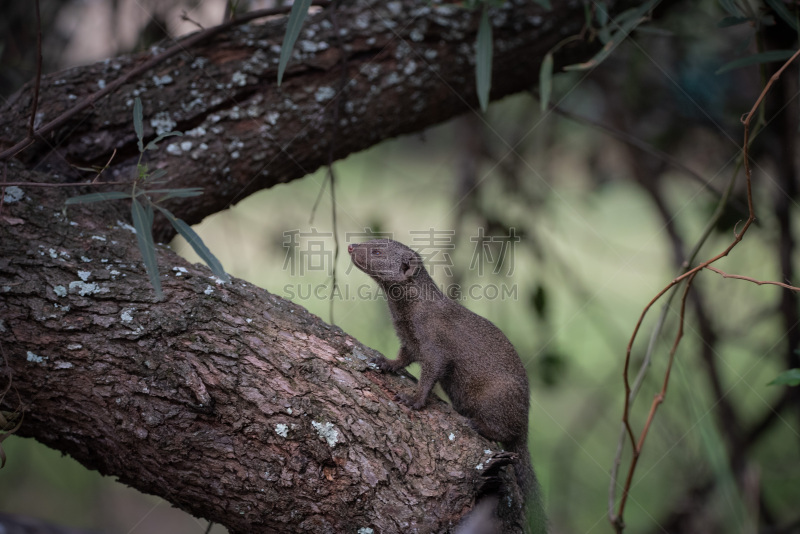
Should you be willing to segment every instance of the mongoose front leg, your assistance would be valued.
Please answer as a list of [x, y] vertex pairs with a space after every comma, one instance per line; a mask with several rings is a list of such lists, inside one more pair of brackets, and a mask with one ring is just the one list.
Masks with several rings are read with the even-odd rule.
[[433, 387], [440, 378], [441, 374], [441, 370], [437, 366], [421, 360], [421, 372], [417, 391], [413, 397], [400, 393], [396, 393], [397, 400], [415, 410], [421, 410], [425, 405], [428, 397]]

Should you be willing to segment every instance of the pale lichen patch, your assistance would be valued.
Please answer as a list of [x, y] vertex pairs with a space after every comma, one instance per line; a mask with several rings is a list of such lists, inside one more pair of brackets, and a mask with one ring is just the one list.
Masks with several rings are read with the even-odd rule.
[[27, 351], [27, 361], [34, 363], [43, 364], [44, 364], [44, 360], [48, 359], [47, 358], [46, 356], [40, 356], [30, 351]]
[[136, 235], [136, 231], [135, 227], [123, 221], [117, 219], [116, 223], [116, 227], [127, 230]]
[[275, 433], [284, 438], [288, 437], [288, 428], [286, 424], [280, 423], [275, 425]]
[[20, 187], [16, 186], [9, 186], [5, 188], [5, 193], [2, 200], [6, 203], [12, 203], [20, 201], [24, 198], [24, 191]]
[[152, 79], [156, 87], [162, 87], [166, 85], [173, 83], [173, 77], [168, 74], [161, 76], [153, 76]]
[[132, 315], [135, 310], [135, 308], [129, 308], [127, 309], [123, 309], [120, 316], [121, 321], [125, 323], [129, 323], [133, 321], [133, 315]]
[[239, 71], [235, 71], [232, 76], [231, 81], [233, 85], [241, 86], [245, 86], [247, 83], [247, 75]]
[[338, 443], [339, 433], [331, 422], [321, 423], [312, 420], [311, 424], [315, 429], [318, 435], [326, 441], [328, 445], [332, 448]]
[[157, 135], [161, 135], [173, 131], [177, 123], [173, 120], [168, 112], [163, 111], [158, 113], [150, 120], [150, 124], [154, 129]]
[[99, 286], [95, 283], [87, 283], [83, 281], [74, 281], [69, 283], [69, 290], [71, 291], [76, 290], [80, 296], [84, 296], [103, 292], [107, 292], [108, 290]]
[[319, 87], [315, 93], [315, 100], [320, 103], [331, 99], [336, 95], [336, 91], [331, 87], [327, 86]]

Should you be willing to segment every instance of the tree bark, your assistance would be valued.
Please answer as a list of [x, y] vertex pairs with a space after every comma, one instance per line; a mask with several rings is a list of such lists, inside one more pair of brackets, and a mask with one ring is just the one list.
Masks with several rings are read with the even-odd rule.
[[[130, 226], [126, 201], [73, 207], [63, 216], [64, 199], [87, 189], [26, 187], [6, 190], [0, 218], [0, 346], [7, 365], [0, 378], [12, 386], [2, 400], [2, 410], [25, 411], [20, 433], [69, 454], [85, 465], [238, 532], [440, 532], [453, 530], [497, 467], [509, 463], [510, 457], [469, 429], [444, 401], [434, 401], [416, 413], [392, 401], [393, 393], [413, 387], [406, 378], [377, 374], [366, 362], [375, 352], [298, 306], [240, 280], [218, 285], [204, 267], [189, 265], [165, 247], [157, 247], [164, 297], [156, 302]], [[116, 149], [104, 180], [132, 180], [138, 153], [131, 115], [134, 95], [144, 100], [146, 141], [165, 129], [184, 131], [184, 137], [164, 139], [160, 150], [145, 152], [148, 167], [168, 169], [169, 187], [204, 187], [204, 196], [170, 201], [172, 212], [193, 223], [258, 190], [303, 176], [324, 164], [392, 136], [424, 128], [474, 107], [474, 43], [479, 13], [423, 2], [357, 2], [313, 15], [305, 25], [282, 86], [276, 87], [276, 68], [285, 24], [276, 20], [235, 28], [172, 57], [42, 138], [2, 170], [3, 182], [69, 182], [87, 176], [74, 166], [103, 165]], [[579, 33], [585, 19], [582, 3], [560, 3], [549, 13], [530, 2], [491, 10], [495, 41], [493, 99], [534, 86], [542, 56], [566, 36]], [[158, 50], [139, 56], [123, 57], [44, 77], [38, 124], [45, 124]], [[8, 147], [25, 136], [31, 91], [27, 87], [5, 105], [0, 116], [0, 146]], [[561, 49], [561, 63], [588, 59], [595, 43]], [[157, 239], [169, 238], [168, 225], [160, 226]], [[345, 90], [339, 94], [343, 60]], [[518, 518], [519, 505], [508, 513]]]

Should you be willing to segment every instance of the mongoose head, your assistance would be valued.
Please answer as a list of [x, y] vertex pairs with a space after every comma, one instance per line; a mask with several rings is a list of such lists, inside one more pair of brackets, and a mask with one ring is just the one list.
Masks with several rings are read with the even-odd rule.
[[376, 239], [358, 244], [352, 244], [348, 245], [348, 251], [354, 264], [380, 284], [393, 284], [411, 281], [423, 269], [423, 264], [419, 254], [401, 243], [388, 239]]

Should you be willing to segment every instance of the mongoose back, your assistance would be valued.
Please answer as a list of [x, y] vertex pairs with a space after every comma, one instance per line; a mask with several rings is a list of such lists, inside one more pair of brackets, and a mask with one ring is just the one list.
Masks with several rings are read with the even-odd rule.
[[386, 238], [347, 246], [354, 264], [377, 282], [385, 292], [393, 321], [401, 346], [396, 360], [378, 357], [372, 361], [383, 371], [397, 371], [416, 361], [421, 365], [421, 372], [417, 392], [411, 397], [397, 393], [398, 400], [416, 410], [423, 408], [433, 386], [439, 382], [457, 412], [469, 419], [471, 426], [486, 438], [501, 442], [506, 448], [520, 456], [515, 472], [526, 500], [532, 495], [538, 498], [538, 490], [527, 447], [529, 400], [529, 386], [525, 369], [512, 344], [494, 324], [450, 299], [441, 292], [424, 267], [421, 257], [413, 250], [398, 242]]

